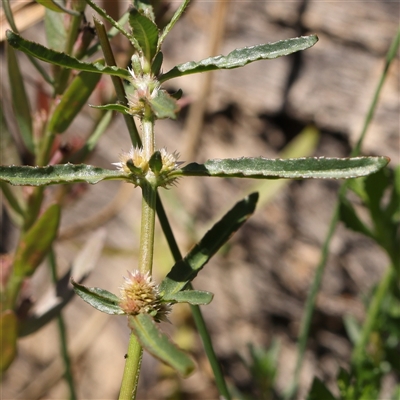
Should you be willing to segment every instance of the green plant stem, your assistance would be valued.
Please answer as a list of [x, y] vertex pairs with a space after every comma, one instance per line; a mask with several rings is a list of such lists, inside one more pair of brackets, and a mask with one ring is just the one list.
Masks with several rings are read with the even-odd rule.
[[[67, 340], [66, 333], [66, 328], [64, 320], [61, 311], [57, 317], [57, 321], [60, 337], [60, 341], [62, 357], [64, 362], [65, 370], [64, 377], [67, 382], [69, 390], [69, 400], [76, 400], [77, 398], [73, 376], [71, 366], [71, 362], [68, 350]], [[56, 285], [58, 280], [57, 275], [57, 271], [55, 254], [53, 249], [51, 249], [49, 255], [49, 262], [51, 270], [53, 284]]]
[[130, 400], [136, 398], [136, 394], [139, 377], [142, 355], [143, 351], [135, 335], [131, 333], [129, 342], [128, 351], [126, 358], [125, 366], [123, 375], [119, 397], [119, 400]]
[[[191, 309], [196, 326], [203, 343], [204, 348], [214, 374], [216, 385], [220, 394], [223, 399], [227, 400], [231, 399], [220, 364], [214, 351], [211, 338], [206, 326], [200, 307], [196, 305], [190, 305]], [[182, 259], [182, 256], [169, 223], [168, 219], [161, 201], [158, 195], [157, 200], [157, 213], [163, 232], [175, 261], [176, 262]], [[191, 284], [188, 288], [192, 288]]]
[[[327, 235], [322, 248], [321, 256], [307, 300], [301, 324], [298, 343], [298, 353], [293, 381], [284, 395], [285, 400], [293, 397], [296, 393], [299, 381], [299, 377], [307, 342], [311, 324], [312, 317], [315, 307], [316, 297], [320, 287], [327, 260], [330, 243], [339, 220], [339, 200], [332, 215]], [[399, 29], [387, 53], [384, 69], [375, 91], [374, 96], [367, 113], [360, 136], [350, 156], [358, 156], [361, 151], [361, 146], [366, 134], [369, 125], [373, 117], [382, 87], [386, 77], [389, 67], [396, 55], [400, 42], [400, 29]], [[346, 194], [347, 188], [347, 181], [340, 188], [338, 196], [339, 199]]]
[[[156, 205], [157, 194], [156, 183], [152, 181], [151, 171], [149, 171], [147, 176], [149, 180], [145, 180], [142, 185], [142, 191], [143, 197], [142, 201], [141, 232], [138, 262], [140, 272], [151, 274], [153, 261], [154, 236]], [[140, 369], [142, 354], [142, 349], [134, 334], [130, 334], [130, 339], [119, 399], [127, 400], [136, 398], [136, 390]], [[154, 152], [154, 118], [150, 108], [148, 108], [142, 121], [143, 155], [148, 161]]]
[[155, 219], [155, 212], [156, 198], [157, 194], [156, 189], [146, 182], [142, 188], [143, 197], [142, 202], [141, 231], [139, 254], [139, 268], [142, 273], [151, 273], [153, 260], [154, 239]]
[[[108, 36], [103, 23], [94, 17], [94, 21], [97, 34], [104, 56], [106, 62], [108, 66], [116, 66], [115, 59], [109, 41]], [[112, 81], [116, 92], [117, 98], [119, 103], [125, 106], [128, 106], [125, 90], [121, 79], [115, 76], [111, 76]], [[132, 143], [137, 144], [140, 142], [140, 137], [136, 125], [132, 116], [123, 114], [123, 116], [128, 129], [128, 130]]]
[[391, 264], [386, 271], [379, 284], [368, 307], [368, 312], [361, 331], [360, 337], [353, 350], [351, 359], [353, 364], [355, 366], [360, 364], [363, 358], [365, 358], [366, 350], [370, 336], [373, 330], [386, 294], [388, 291], [392, 282], [395, 277], [395, 270]]
[[[227, 387], [222, 371], [221, 367], [216, 355], [213, 347], [211, 338], [201, 311], [200, 307], [196, 305], [190, 305], [193, 317], [198, 331], [203, 343], [203, 345], [213, 371], [217, 387], [221, 396], [220, 398], [226, 400], [230, 400], [231, 398], [230, 394]], [[188, 285], [188, 289], [193, 289], [193, 285]]]

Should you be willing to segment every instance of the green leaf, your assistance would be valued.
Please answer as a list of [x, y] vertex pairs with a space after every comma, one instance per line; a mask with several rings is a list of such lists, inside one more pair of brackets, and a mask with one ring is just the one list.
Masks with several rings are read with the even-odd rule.
[[246, 158], [242, 157], [237, 159], [221, 159], [209, 160], [204, 164], [191, 163], [181, 169], [176, 170], [171, 176], [202, 176], [231, 177], [265, 179], [283, 178], [300, 179], [310, 178], [335, 179], [344, 179], [372, 174], [387, 165], [390, 160], [386, 157], [375, 157], [335, 158], [315, 157], [288, 159]]
[[80, 72], [69, 85], [67, 89], [62, 96], [61, 99], [53, 113], [48, 126], [49, 131], [55, 133], [63, 133], [69, 126], [85, 104], [95, 88], [102, 75], [89, 72]]
[[121, 33], [125, 36], [130, 40], [132, 41], [132, 37], [122, 26], [122, 22], [126, 20], [124, 18], [123, 16], [119, 22], [116, 21], [108, 15], [106, 11], [98, 6], [97, 5], [96, 3], [91, 0], [85, 0], [87, 4], [91, 7], [101, 16], [113, 26], [113, 28]]
[[124, 79], [129, 79], [131, 76], [127, 70], [119, 68], [115, 66], [105, 66], [98, 62], [94, 63], [86, 63], [79, 60], [66, 54], [49, 49], [37, 43], [31, 42], [22, 38], [21, 36], [11, 31], [7, 30], [6, 35], [8, 41], [11, 46], [29, 55], [52, 64], [58, 65], [67, 68], [102, 74], [107, 74], [120, 77]]
[[321, 380], [315, 377], [310, 391], [307, 397], [307, 400], [337, 400]]
[[19, 337], [27, 336], [39, 330], [45, 325], [53, 320], [70, 301], [74, 296], [75, 293], [73, 288], [70, 284], [70, 280], [71, 274], [79, 282], [85, 279], [98, 264], [98, 261], [105, 243], [106, 235], [105, 229], [101, 228], [94, 233], [86, 242], [73, 261], [71, 267], [62, 278], [58, 280], [56, 286], [49, 288], [48, 292], [43, 293], [36, 302], [35, 306], [23, 320], [19, 321], [18, 332]]
[[85, 302], [89, 304], [96, 309], [102, 312], [106, 313], [110, 315], [125, 315], [124, 311], [120, 308], [119, 304], [120, 300], [117, 296], [106, 290], [100, 288], [92, 287], [88, 287], [81, 285], [76, 282], [71, 278], [71, 282], [74, 288], [75, 293], [82, 298]]
[[186, 8], [189, 4], [191, 0], [184, 0], [174, 14], [171, 20], [170, 21], [163, 30], [161, 35], [160, 35], [158, 43], [158, 50], [160, 50], [162, 44], [165, 39], [165, 38], [172, 29], [175, 24], [179, 19], [182, 15]]
[[128, 177], [122, 172], [115, 170], [110, 170], [83, 164], [73, 165], [73, 164], [56, 165], [43, 167], [19, 166], [0, 166], [0, 181], [4, 181], [14, 185], [37, 186], [43, 186], [55, 184], [59, 184], [83, 182], [95, 184], [103, 180], [128, 180]]
[[176, 100], [171, 96], [164, 90], [158, 90], [156, 97], [149, 99], [149, 103], [155, 115], [158, 119], [162, 119], [167, 118], [176, 119], [177, 114], [179, 110]]
[[156, 175], [159, 174], [163, 166], [161, 153], [157, 149], [152, 155], [149, 160], [149, 164], [150, 168]]
[[180, 291], [191, 281], [196, 277], [198, 273], [210, 259], [244, 223], [254, 211], [258, 198], [258, 193], [253, 193], [238, 203], [229, 211], [207, 232], [198, 244], [181, 260], [176, 263], [166, 277], [160, 284], [160, 292], [164, 297], [168, 297]]
[[45, 18], [45, 29], [47, 42], [48, 46], [54, 50], [58, 51], [62, 51], [65, 46], [67, 36], [65, 27], [64, 22], [65, 15], [59, 12], [46, 9]]
[[159, 32], [157, 26], [150, 19], [143, 15], [136, 9], [132, 9], [130, 12], [129, 21], [131, 27], [133, 31], [133, 35], [137, 41], [142, 51], [145, 58], [148, 62], [150, 66], [150, 64], [157, 51], [157, 47], [158, 37]]
[[28, 150], [32, 153], [34, 153], [34, 146], [32, 129], [32, 120], [29, 100], [26, 92], [24, 82], [16, 55], [14, 49], [8, 45], [6, 46], [7, 52], [8, 75], [9, 77], [11, 90], [13, 107], [16, 119], [23, 142]]
[[[26, 204], [25, 198], [20, 187], [12, 187], [4, 182], [0, 182], [0, 188], [4, 196], [7, 201], [4, 204], [13, 222], [18, 226], [22, 225], [24, 212], [25, 212]], [[0, 102], [0, 156], [2, 164], [8, 165], [13, 164], [20, 164], [20, 160], [17, 148], [13, 138], [9, 130], [4, 117], [3, 108], [1, 101]]]
[[0, 372], [4, 372], [10, 366], [16, 355], [17, 351], [17, 332], [18, 322], [17, 318], [15, 314], [12, 310], [6, 310], [1, 314], [0, 319], [0, 333], [1, 331], [0, 340], [1, 355], [0, 360]]
[[36, 2], [42, 5], [48, 9], [58, 13], [62, 13], [65, 11], [60, 7], [59, 7], [56, 0], [36, 0]]
[[14, 267], [15, 275], [20, 278], [24, 278], [33, 274], [35, 270], [39, 265], [47, 254], [51, 245], [56, 238], [60, 217], [60, 207], [58, 204], [54, 204], [45, 211], [28, 231], [29, 232], [24, 233], [20, 240], [20, 244], [15, 255], [14, 262]]
[[340, 216], [340, 220], [344, 223], [346, 227], [354, 231], [365, 235], [369, 237], [374, 238], [374, 234], [361, 220], [358, 216], [351, 202], [346, 199], [348, 198], [342, 197], [340, 199], [339, 210]]
[[145, 1], [139, 0], [133, 0], [133, 5], [137, 10], [148, 18], [152, 21], [155, 22], [155, 16], [153, 10], [153, 8], [149, 1], [150, 0], [143, 0]]
[[273, 59], [291, 54], [311, 47], [319, 40], [315, 34], [310, 36], [305, 36], [283, 40], [274, 43], [262, 44], [234, 50], [226, 56], [221, 56], [212, 57], [196, 62], [193, 61], [178, 65], [160, 77], [160, 83], [170, 79], [190, 74], [210, 71], [220, 69], [229, 69], [238, 68], [255, 61], [269, 59]]
[[209, 304], [212, 300], [214, 295], [211, 293], [206, 291], [190, 290], [184, 290], [176, 293], [172, 293], [163, 297], [163, 301], [171, 301], [179, 303], [188, 303], [192, 305], [205, 305]]
[[163, 54], [162, 52], [158, 52], [154, 58], [154, 59], [151, 66], [151, 71], [153, 75], [157, 76], [160, 72], [162, 66], [163, 60]]
[[129, 325], [138, 339], [144, 349], [163, 362], [167, 364], [180, 373], [184, 378], [191, 374], [195, 367], [193, 360], [184, 352], [176, 347], [165, 334], [160, 331], [151, 316], [147, 314], [139, 314], [138, 316], [129, 316]]
[[116, 111], [126, 115], [130, 115], [129, 108], [121, 104], [109, 104], [105, 105], [98, 106], [94, 105], [90, 105], [90, 107], [102, 110], [107, 110]]

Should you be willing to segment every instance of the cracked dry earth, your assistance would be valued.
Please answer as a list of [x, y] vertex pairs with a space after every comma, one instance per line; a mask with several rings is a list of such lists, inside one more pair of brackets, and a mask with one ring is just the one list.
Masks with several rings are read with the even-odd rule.
[[[398, 26], [400, 6], [397, 2], [302, 2], [230, 1], [225, 19], [218, 22], [224, 26], [224, 36], [217, 53], [226, 54], [235, 48], [312, 33], [318, 34], [320, 41], [311, 49], [285, 58], [255, 63], [242, 69], [214, 73], [210, 92], [204, 92], [204, 74], [170, 81], [168, 89], [183, 89], [183, 108], [177, 122], [161, 121], [156, 128], [158, 144], [179, 152], [183, 161], [203, 162], [209, 158], [252, 156], [278, 157], [287, 144], [312, 123], [320, 133], [314, 155], [346, 157], [359, 134], [382, 69], [384, 57]], [[187, 251], [220, 215], [246, 194], [256, 190], [262, 190], [263, 200], [255, 214], [195, 279], [194, 287], [215, 293], [213, 302], [202, 309], [213, 338], [214, 345], [229, 382], [240, 389], [250, 389], [253, 383], [241, 360], [249, 357], [247, 345], [268, 346], [276, 338], [280, 343], [276, 389], [282, 392], [291, 378], [296, 358], [295, 345], [305, 301], [320, 255], [320, 251], [336, 201], [336, 194], [341, 182], [315, 180], [286, 182], [280, 187], [242, 179], [187, 178], [169, 191], [161, 190], [161, 195], [182, 251]], [[372, 242], [339, 226], [334, 237], [312, 325], [311, 334], [302, 372], [299, 399], [303, 399], [315, 375], [332, 384], [338, 368], [348, 363], [351, 347], [343, 326], [343, 316], [349, 313], [361, 322], [366, 313], [361, 298], [379, 279], [388, 264], [386, 257]], [[66, 206], [57, 251], [61, 268], [65, 270], [94, 230], [85, 231], [89, 221], [95, 227], [105, 220], [106, 241], [102, 257], [85, 283], [117, 293], [127, 269], [133, 270], [138, 249], [140, 206], [140, 192], [124, 184], [106, 182], [92, 187], [77, 184]], [[124, 363], [128, 334], [125, 318], [101, 315], [77, 298], [65, 310], [79, 399], [111, 399], [117, 396]], [[178, 343], [192, 352], [198, 364], [198, 370], [188, 380], [181, 380], [152, 358], [144, 355], [138, 398], [147, 400], [178, 399], [214, 400], [218, 398], [211, 373], [187, 307], [177, 305], [171, 317], [172, 325], [162, 326]], [[4, 378], [3, 399], [31, 398], [63, 399], [67, 392], [59, 370], [57, 324], [51, 323], [38, 333], [21, 340], [18, 358]], [[217, 3], [195, 1], [164, 44], [165, 71], [177, 63], [205, 58], [216, 40], [209, 37]], [[389, 72], [376, 113], [363, 148], [364, 155], [389, 155], [392, 166], [399, 164], [399, 62], [397, 58]], [[117, 116], [89, 162], [107, 168], [129, 144], [122, 118]], [[154, 277], [161, 280], [173, 262], [158, 225]], [[188, 105], [199, 100], [205, 94], [205, 111], [199, 138], [194, 142], [189, 139], [195, 129], [187, 121], [192, 117]], [[84, 134], [91, 129], [91, 110], [86, 110], [84, 115], [68, 132], [66, 138]], [[30, 285], [34, 297], [43, 291], [47, 276], [43, 267]], [[43, 42], [41, 23], [25, 31], [23, 36]], [[7, 246], [12, 246], [16, 236], [7, 224]], [[390, 377], [383, 388], [391, 388]]]

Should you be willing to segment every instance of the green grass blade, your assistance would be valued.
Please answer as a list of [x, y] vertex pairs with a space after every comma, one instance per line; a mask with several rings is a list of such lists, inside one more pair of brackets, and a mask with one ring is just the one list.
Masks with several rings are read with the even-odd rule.
[[98, 62], [94, 63], [86, 63], [79, 60], [64, 53], [55, 51], [47, 48], [39, 44], [24, 39], [16, 33], [7, 30], [6, 36], [8, 41], [11, 46], [29, 55], [37, 58], [43, 61], [71, 69], [102, 74], [107, 74], [120, 77], [128, 80], [131, 76], [127, 70], [112, 66], [105, 66]]
[[195, 367], [194, 363], [189, 355], [176, 347], [165, 334], [160, 331], [150, 315], [146, 314], [139, 314], [139, 315], [129, 317], [129, 325], [133, 330], [133, 332], [138, 339], [144, 349], [163, 362], [169, 365], [177, 371], [184, 377], [189, 376], [193, 371]]
[[289, 159], [246, 158], [218, 160], [220, 159], [209, 160], [204, 164], [191, 163], [181, 169], [174, 172], [173, 176], [201, 176], [224, 177], [252, 178], [257, 179], [274, 179], [278, 178], [303, 179], [311, 178], [330, 179], [345, 179], [368, 175], [376, 172], [387, 165], [390, 160], [386, 157], [365, 157], [345, 158], [341, 159], [337, 158], [313, 157]]
[[162, 82], [170, 79], [190, 74], [204, 72], [221, 69], [230, 69], [242, 67], [252, 62], [260, 60], [273, 59], [291, 54], [312, 47], [318, 40], [317, 35], [312, 35], [282, 40], [277, 42], [252, 46], [234, 50], [226, 56], [221, 56], [212, 57], [196, 62], [193, 61], [178, 65], [163, 75], [158, 79]]
[[258, 193], [253, 193], [238, 203], [229, 211], [208, 231], [197, 245], [187, 254], [183, 260], [177, 262], [160, 285], [160, 292], [164, 295], [169, 296], [180, 291], [190, 282], [196, 277], [198, 273], [210, 259], [232, 235], [235, 232], [243, 225], [254, 211], [258, 198]]
[[4, 181], [14, 185], [37, 186], [43, 186], [55, 184], [61, 184], [83, 182], [95, 184], [103, 180], [127, 180], [126, 175], [116, 170], [110, 170], [83, 164], [73, 165], [75, 164], [66, 164], [62, 165], [58, 165], [42, 167], [18, 166], [0, 166], [0, 181]]

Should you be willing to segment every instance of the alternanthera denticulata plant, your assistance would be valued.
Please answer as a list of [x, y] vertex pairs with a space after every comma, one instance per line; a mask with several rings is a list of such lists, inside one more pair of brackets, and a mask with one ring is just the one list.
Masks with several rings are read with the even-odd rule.
[[[212, 367], [221, 397], [227, 399], [231, 398], [215, 355], [198, 306], [211, 303], [213, 295], [209, 292], [193, 290], [191, 282], [210, 259], [255, 210], [258, 196], [255, 192], [237, 203], [212, 227], [192, 250], [183, 257], [179, 251], [157, 192], [158, 188], [169, 188], [175, 184], [184, 184], [185, 176], [272, 179], [286, 178], [297, 179], [315, 178], [346, 179], [369, 175], [386, 166], [389, 160], [385, 157], [270, 159], [265, 158], [213, 159], [201, 164], [180, 161], [176, 152], [157, 147], [155, 124], [159, 119], [176, 118], [179, 108], [178, 101], [182, 93], [168, 93], [163, 86], [164, 82], [181, 76], [215, 70], [238, 68], [255, 61], [272, 59], [310, 48], [319, 40], [316, 35], [287, 39], [277, 42], [236, 49], [227, 55], [208, 58], [197, 62], [192, 61], [178, 65], [164, 73], [162, 69], [163, 58], [162, 43], [189, 4], [188, 0], [183, 1], [168, 24], [162, 30], [157, 26], [152, 6], [148, 2], [135, 0], [123, 18], [117, 22], [91, 0], [71, 2], [72, 8], [57, 11], [70, 13], [72, 20], [79, 26], [86, 3], [113, 27], [108, 33], [102, 22], [96, 16], [94, 23], [98, 41], [90, 47], [90, 40], [78, 50], [61, 52], [27, 40], [20, 36], [15, 29], [6, 33], [12, 61], [15, 48], [30, 56], [37, 66], [37, 59], [56, 65], [53, 78], [41, 70], [53, 89], [55, 102], [51, 112], [43, 118], [39, 140], [29, 125], [21, 123], [22, 139], [33, 160], [31, 166], [13, 165], [0, 167], [1, 188], [21, 230], [20, 240], [7, 279], [2, 288], [2, 326], [7, 326], [4, 346], [7, 356], [3, 361], [3, 369], [7, 368], [15, 357], [17, 336], [37, 330], [60, 310], [67, 300], [49, 312], [46, 318], [30, 321], [33, 325], [19, 319], [18, 295], [25, 279], [32, 275], [45, 256], [54, 257], [53, 243], [56, 237], [60, 215], [60, 205], [56, 202], [44, 211], [44, 188], [49, 185], [83, 182], [94, 184], [104, 180], [121, 180], [139, 187], [143, 194], [139, 254], [137, 262], [122, 280], [120, 294], [113, 294], [104, 289], [84, 286], [79, 276], [73, 276], [72, 282], [75, 292], [85, 301], [100, 311], [113, 315], [126, 316], [131, 333], [119, 399], [135, 399], [143, 348], [186, 377], [195, 369], [192, 357], [175, 346], [159, 328], [158, 322], [168, 320], [168, 314], [175, 303], [185, 302], [191, 304], [192, 311]], [[95, 87], [101, 74], [109, 74], [113, 79], [117, 101], [112, 104], [93, 106], [107, 112], [117, 111], [123, 114], [133, 147], [115, 155], [114, 169], [105, 169], [81, 163], [94, 143], [89, 143], [62, 164], [52, 162], [52, 147], [58, 136], [66, 130]], [[176, 263], [165, 278], [157, 285], [152, 279], [155, 215], [157, 214]], [[130, 42], [133, 54], [128, 68], [117, 68], [108, 38], [117, 33], [124, 35]], [[28, 198], [7, 184], [34, 186]], [[99, 49], [103, 51], [103, 58], [95, 62], [89, 62], [85, 59]], [[39, 1], [53, 10], [58, 7], [56, 3]], [[76, 40], [77, 29], [71, 29], [71, 41]], [[71, 77], [70, 70], [81, 71], [75, 77]], [[134, 118], [140, 122], [138, 131]]]

